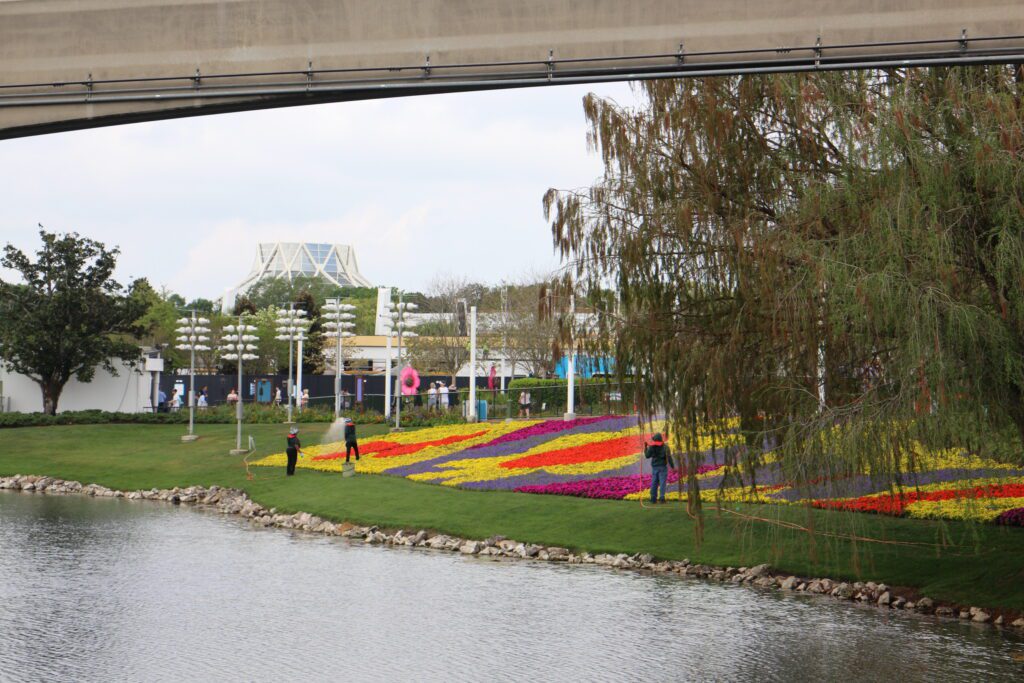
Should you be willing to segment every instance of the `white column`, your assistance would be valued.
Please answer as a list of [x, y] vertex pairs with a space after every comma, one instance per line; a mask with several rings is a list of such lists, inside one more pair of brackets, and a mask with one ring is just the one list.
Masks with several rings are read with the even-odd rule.
[[385, 397], [384, 416], [386, 420], [390, 418], [391, 410], [391, 354], [392, 350], [391, 333], [390, 328], [385, 330], [386, 338], [385, 379]]
[[470, 329], [470, 377], [469, 400], [470, 404], [469, 408], [468, 417], [468, 422], [476, 422], [478, 417], [477, 413], [476, 394], [476, 342], [477, 320], [477, 306], [471, 306]]
[[575, 372], [574, 361], [575, 349], [574, 336], [575, 314], [575, 300], [573, 295], [570, 300], [570, 347], [568, 352], [567, 375], [568, 382], [567, 409], [563, 419], [567, 421], [575, 418], [574, 407], [574, 386]]
[[[294, 346], [293, 341], [288, 339], [289, 353], [289, 365], [287, 385], [287, 423], [293, 423], [292, 408], [293, 385]], [[238, 389], [241, 393], [241, 382]]]
[[342, 350], [342, 331], [340, 327], [337, 329], [336, 352], [335, 398], [335, 417], [337, 420], [340, 416], [341, 406], [341, 393], [343, 385], [342, 380], [343, 365]]
[[303, 347], [303, 337], [299, 337], [297, 344], [297, 363], [296, 404], [300, 413], [302, 409], [301, 399], [302, 393]]

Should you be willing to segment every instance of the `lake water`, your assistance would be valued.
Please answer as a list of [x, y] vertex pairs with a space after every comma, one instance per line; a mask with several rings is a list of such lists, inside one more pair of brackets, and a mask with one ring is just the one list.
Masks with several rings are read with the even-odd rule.
[[940, 623], [912, 615], [856, 608], [827, 599], [596, 568], [495, 560], [418, 549], [369, 547], [339, 539], [254, 527], [243, 519], [152, 502], [20, 494], [0, 490], [0, 681], [324, 680], [544, 680], [901, 681], [1021, 680], [1024, 675], [1024, 640], [960, 622]]

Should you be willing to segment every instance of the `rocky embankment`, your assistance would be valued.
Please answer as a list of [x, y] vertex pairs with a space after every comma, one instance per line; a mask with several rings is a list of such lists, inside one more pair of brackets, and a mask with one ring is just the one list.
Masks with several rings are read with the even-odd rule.
[[633, 570], [698, 578], [723, 583], [746, 584], [754, 587], [820, 595], [886, 609], [909, 611], [938, 617], [1024, 630], [1024, 615], [1002, 611], [940, 603], [906, 589], [898, 589], [876, 582], [843, 582], [825, 578], [810, 578], [778, 573], [765, 564], [748, 567], [717, 567], [692, 563], [688, 560], [672, 561], [659, 560], [648, 554], [595, 554], [558, 547], [519, 542], [498, 535], [481, 541], [418, 530], [384, 531], [375, 526], [366, 527], [334, 522], [303, 512], [287, 514], [254, 502], [243, 490], [214, 486], [130, 491], [113, 490], [97, 484], [85, 484], [42, 476], [16, 475], [11, 477], [0, 477], [0, 489], [44, 494], [72, 494], [132, 500], [150, 500], [207, 507], [224, 514], [240, 515], [263, 527], [275, 527], [343, 537], [369, 544], [418, 547], [478, 556], [595, 565], [624, 570]]

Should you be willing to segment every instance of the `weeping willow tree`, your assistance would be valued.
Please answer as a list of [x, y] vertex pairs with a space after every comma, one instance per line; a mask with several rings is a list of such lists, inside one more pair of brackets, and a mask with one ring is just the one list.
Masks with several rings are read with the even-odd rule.
[[[602, 155], [605, 174], [591, 188], [548, 192], [543, 201], [557, 247], [570, 265], [564, 285], [583, 288], [599, 312], [599, 333], [583, 337], [595, 352], [614, 355], [620, 375], [634, 375], [646, 413], [664, 412], [677, 440], [690, 443], [728, 418], [737, 418], [742, 442], [725, 457], [752, 487], [763, 450], [773, 448], [791, 481], [798, 484], [865, 471], [899, 484], [913, 467], [914, 444], [984, 450], [997, 457], [1019, 460], [1024, 436], [1024, 282], [1021, 84], [1011, 67], [974, 69], [915, 70], [656, 81], [636, 86], [640, 104], [631, 110], [590, 95], [584, 102], [590, 145]], [[688, 500], [692, 511], [699, 511], [700, 499], [692, 473]]]

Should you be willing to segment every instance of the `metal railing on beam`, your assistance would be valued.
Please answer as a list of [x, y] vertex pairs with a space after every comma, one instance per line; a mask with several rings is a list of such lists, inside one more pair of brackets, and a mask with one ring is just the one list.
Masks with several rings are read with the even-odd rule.
[[836, 70], [850, 70], [1024, 62], [1024, 35], [992, 36], [969, 38], [964, 34], [956, 38], [876, 43], [821, 44], [725, 51], [684, 52], [682, 43], [678, 52], [621, 56], [534, 60], [448, 64], [431, 63], [428, 57], [424, 64], [314, 70], [311, 63], [301, 70], [202, 74], [200, 70], [179, 76], [108, 79], [38, 83], [0, 84], [0, 108], [58, 105], [239, 98], [296, 97], [339, 97], [349, 93], [384, 96], [391, 91], [413, 94], [435, 90], [445, 91], [649, 79]]

